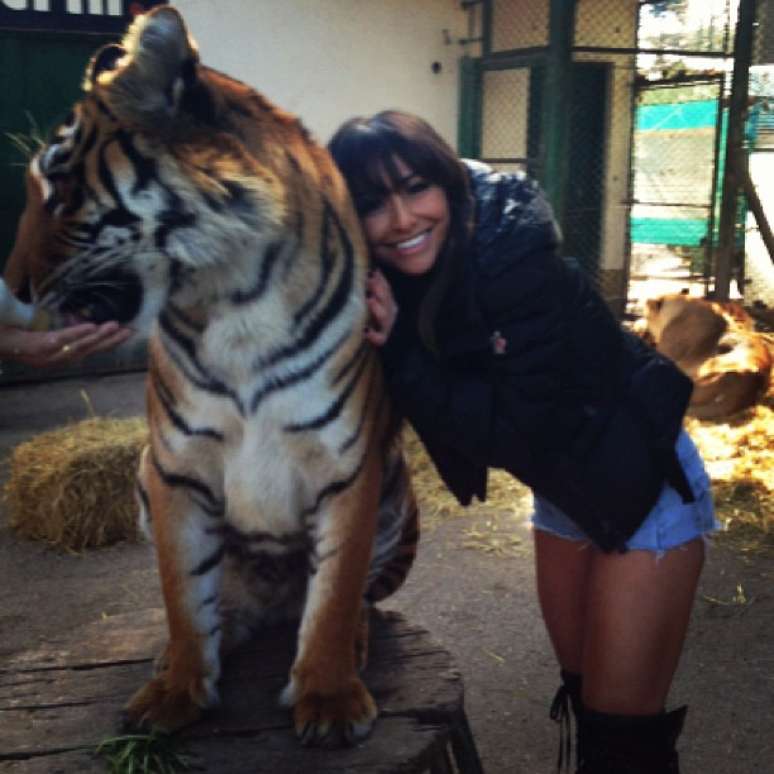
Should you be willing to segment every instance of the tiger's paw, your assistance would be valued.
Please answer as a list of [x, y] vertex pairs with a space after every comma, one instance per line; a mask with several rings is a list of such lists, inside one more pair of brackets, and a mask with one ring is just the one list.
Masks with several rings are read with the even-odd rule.
[[378, 713], [375, 702], [362, 682], [358, 679], [353, 679], [345, 691], [331, 696], [313, 692], [302, 694], [295, 703], [293, 708], [295, 731], [303, 746], [316, 746], [328, 748], [351, 746], [363, 739], [369, 734]]
[[164, 677], [156, 677], [135, 693], [123, 711], [124, 726], [128, 729], [146, 731], [151, 729], [168, 733], [175, 731], [196, 721], [202, 714], [205, 707], [212, 702], [207, 700], [205, 690], [172, 690], [167, 684]]

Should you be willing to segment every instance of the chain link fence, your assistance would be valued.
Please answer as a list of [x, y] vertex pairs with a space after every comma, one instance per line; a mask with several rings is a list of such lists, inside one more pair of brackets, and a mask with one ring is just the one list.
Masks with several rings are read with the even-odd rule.
[[499, 0], [492, 3], [491, 18], [491, 52], [495, 53], [517, 49], [526, 49], [542, 47], [547, 44], [549, 33], [549, 3], [533, 2], [525, 2], [525, 0]]
[[[568, 126], [561, 152], [566, 178], [561, 199], [554, 202], [563, 227], [563, 253], [575, 256], [595, 278], [613, 307], [623, 313], [627, 300], [637, 303], [645, 296], [689, 287], [697, 293], [708, 291], [713, 278], [736, 19], [740, 0], [577, 0], [563, 114]], [[551, 99], [548, 71], [557, 41], [550, 17], [558, 5], [550, 0], [491, 0], [483, 3], [479, 81], [480, 127], [471, 147], [480, 158], [503, 170], [525, 170], [546, 184], [547, 156], [558, 151], [546, 141], [546, 101]], [[758, 0], [759, 11], [755, 37], [755, 58], [773, 84], [774, 0]], [[769, 89], [758, 110], [758, 145], [774, 141], [774, 121], [767, 123], [774, 104]], [[737, 221], [737, 242], [740, 253], [752, 239], [744, 199], [740, 199]], [[774, 180], [774, 168], [766, 178]]]
[[758, 0], [756, 8], [756, 19], [753, 48], [753, 55], [752, 59], [754, 65], [774, 65], [774, 0]]

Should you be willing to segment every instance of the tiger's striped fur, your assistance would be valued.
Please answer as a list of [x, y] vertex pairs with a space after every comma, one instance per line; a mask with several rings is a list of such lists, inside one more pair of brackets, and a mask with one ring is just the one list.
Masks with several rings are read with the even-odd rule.
[[295, 728], [305, 743], [333, 744], [353, 741], [368, 732], [377, 712], [373, 701], [357, 675], [356, 652], [365, 652], [360, 632], [362, 609], [400, 586], [413, 560], [417, 534], [416, 507], [374, 351], [364, 342], [366, 250], [345, 186], [327, 153], [312, 142], [298, 121], [243, 84], [201, 65], [179, 13], [167, 6], [135, 21], [121, 47], [110, 46], [97, 53], [86, 76], [85, 96], [29, 166], [25, 228], [11, 260], [23, 264], [43, 307], [90, 320], [114, 319], [150, 328], [147, 403], [151, 441], [142, 458], [138, 479], [141, 510], [155, 540], [170, 637], [158, 674], [132, 698], [126, 710], [132, 723], [171, 730], [190, 722], [216, 700], [221, 652], [275, 618], [300, 614], [298, 650], [284, 698], [294, 705]]

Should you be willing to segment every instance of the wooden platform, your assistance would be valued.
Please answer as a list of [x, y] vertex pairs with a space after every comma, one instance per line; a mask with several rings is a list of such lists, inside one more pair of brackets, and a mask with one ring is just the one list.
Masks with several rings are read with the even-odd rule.
[[[223, 774], [270, 772], [274, 774], [324, 774], [416, 772], [481, 774], [481, 767], [464, 712], [462, 680], [449, 653], [432, 640], [428, 633], [395, 614], [375, 614], [372, 620], [369, 665], [363, 677], [381, 710], [371, 737], [352, 749], [328, 751], [301, 747], [293, 733], [289, 711], [278, 706], [277, 697], [286, 682], [296, 637], [292, 629], [274, 630], [227, 661], [221, 684], [222, 706], [185, 732], [181, 746], [196, 758], [197, 770]], [[93, 754], [96, 744], [118, 733], [122, 704], [151, 674], [153, 660], [165, 640], [164, 612], [154, 610], [109, 618], [92, 626], [78, 643], [51, 644], [34, 652], [26, 652], [0, 668], [0, 772], [27, 774], [83, 774], [106, 771], [105, 761]]]

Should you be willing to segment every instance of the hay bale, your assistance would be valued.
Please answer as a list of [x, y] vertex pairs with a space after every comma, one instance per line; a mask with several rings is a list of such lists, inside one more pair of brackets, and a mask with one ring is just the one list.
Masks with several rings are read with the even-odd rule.
[[136, 505], [134, 489], [140, 452], [147, 441], [148, 433], [145, 419], [115, 419], [93, 418], [42, 434], [16, 447], [9, 457], [10, 475], [3, 492], [11, 527], [24, 537], [45, 541], [63, 548], [75, 550], [106, 545], [122, 540], [138, 538]]

